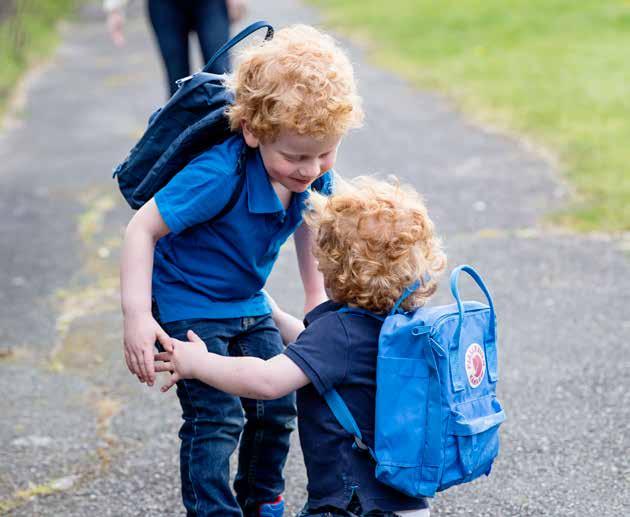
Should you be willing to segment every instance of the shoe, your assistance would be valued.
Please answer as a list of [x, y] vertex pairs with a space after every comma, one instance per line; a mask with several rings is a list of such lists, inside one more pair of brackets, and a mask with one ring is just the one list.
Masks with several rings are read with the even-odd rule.
[[259, 509], [259, 517], [283, 517], [284, 511], [284, 501], [282, 496], [277, 496], [279, 497], [272, 502], [269, 502], [260, 504]]

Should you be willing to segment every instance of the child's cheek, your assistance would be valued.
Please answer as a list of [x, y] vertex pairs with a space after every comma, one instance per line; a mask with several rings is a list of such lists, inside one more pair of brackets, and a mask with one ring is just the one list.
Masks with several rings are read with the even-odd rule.
[[327, 171], [333, 168], [336, 159], [336, 155], [328, 159], [323, 162], [322, 163], [321, 167], [322, 171], [322, 173]]

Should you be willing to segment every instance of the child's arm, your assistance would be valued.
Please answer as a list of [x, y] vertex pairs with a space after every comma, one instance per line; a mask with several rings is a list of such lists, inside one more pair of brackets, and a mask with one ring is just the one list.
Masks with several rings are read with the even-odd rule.
[[195, 378], [222, 391], [241, 397], [263, 400], [269, 400], [282, 397], [308, 384], [310, 380], [296, 364], [284, 354], [280, 354], [268, 360], [251, 357], [227, 357], [208, 352], [205, 344], [194, 332], [189, 330], [187, 335], [190, 342], [183, 342], [172, 338], [171, 351], [156, 354], [155, 359], [162, 362], [155, 362], [156, 372], [167, 371], [172, 372], [168, 381], [161, 389], [164, 393], [181, 379]]
[[305, 328], [304, 323], [297, 318], [279, 308], [278, 304], [276, 302], [265, 289], [265, 294], [272, 310], [272, 317], [280, 332], [284, 344], [287, 345], [290, 343], [295, 341], [299, 335]]
[[304, 287], [305, 295], [305, 306], [304, 311], [306, 313], [321, 303], [328, 299], [325, 290], [322, 273], [317, 270], [317, 262], [312, 253], [313, 241], [313, 234], [304, 222], [295, 232], [294, 237], [300, 273]]
[[154, 248], [158, 239], [170, 232], [163, 220], [153, 199], [147, 203], [134, 215], [126, 229], [122, 252], [121, 267], [121, 303], [124, 320], [124, 350], [126, 362], [130, 372], [138, 376], [139, 380], [152, 386], [155, 380], [154, 361], [154, 344], [157, 339], [165, 348], [170, 347], [170, 338], [153, 318], [151, 308], [151, 288]]

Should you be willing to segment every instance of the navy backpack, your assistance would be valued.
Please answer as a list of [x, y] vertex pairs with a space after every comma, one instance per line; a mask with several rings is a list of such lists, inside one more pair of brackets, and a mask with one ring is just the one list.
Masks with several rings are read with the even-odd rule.
[[[231, 135], [225, 112], [226, 107], [234, 100], [224, 84], [225, 75], [212, 73], [212, 69], [217, 59], [235, 45], [254, 32], [262, 28], [267, 28], [265, 40], [272, 39], [274, 30], [268, 22], [260, 21], [247, 27], [220, 48], [200, 72], [177, 81], [179, 88], [166, 104], [151, 115], [146, 131], [122, 163], [115, 167], [113, 176], [117, 179], [122, 194], [132, 208], [137, 209], [153, 197], [179, 171], [198, 154], [223, 141]], [[241, 189], [237, 188], [233, 197], [237, 196]], [[234, 198], [227, 205], [233, 204]]]
[[[454, 269], [450, 278], [450, 288], [456, 303], [444, 306], [422, 307], [410, 313], [399, 312], [400, 303], [419, 285], [415, 284], [406, 291], [386, 318], [358, 308], [342, 308], [347, 312], [358, 312], [384, 320], [379, 337], [377, 364], [375, 442], [374, 451], [363, 443], [361, 433], [347, 406], [336, 390], [330, 390], [324, 398], [344, 429], [355, 437], [355, 448], [366, 449], [376, 462], [375, 474], [378, 480], [413, 497], [430, 496], [451, 486], [470, 481], [484, 474], [488, 475], [499, 450], [499, 426], [505, 419], [505, 414], [495, 393], [498, 378], [496, 320], [492, 299], [482, 279], [471, 266], [463, 265]], [[458, 279], [461, 271], [468, 273], [476, 282], [487, 298], [487, 304], [474, 301], [461, 301], [458, 288]]]

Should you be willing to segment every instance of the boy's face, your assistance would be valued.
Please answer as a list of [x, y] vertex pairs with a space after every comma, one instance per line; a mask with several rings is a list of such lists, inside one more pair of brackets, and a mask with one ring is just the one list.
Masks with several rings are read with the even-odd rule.
[[247, 145], [254, 148], [258, 147], [264, 164], [272, 183], [277, 182], [292, 192], [303, 192], [320, 176], [333, 167], [336, 159], [337, 149], [341, 140], [340, 136], [325, 137], [322, 141], [307, 135], [300, 135], [294, 132], [282, 130], [273, 142], [262, 142], [249, 131], [246, 125], [243, 125], [243, 132]]

